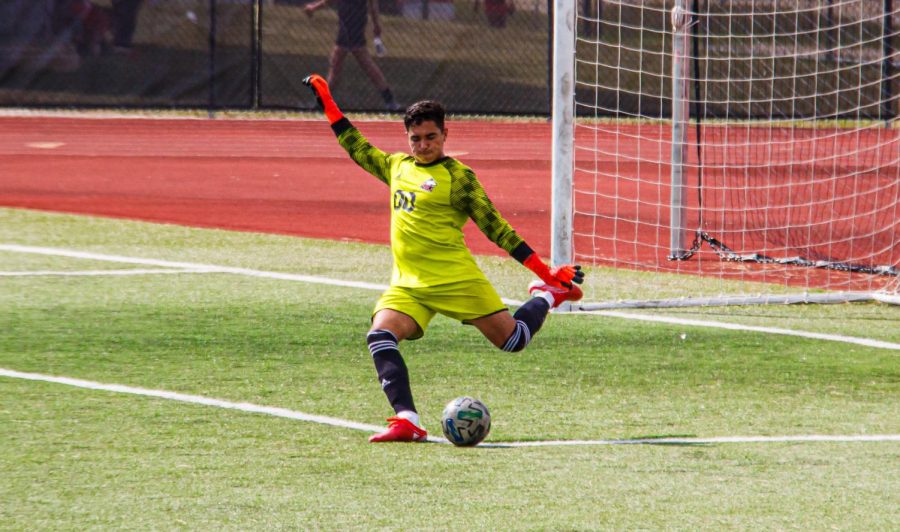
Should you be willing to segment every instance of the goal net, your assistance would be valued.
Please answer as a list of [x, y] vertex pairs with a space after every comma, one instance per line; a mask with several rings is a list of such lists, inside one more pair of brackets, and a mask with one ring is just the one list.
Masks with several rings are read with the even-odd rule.
[[900, 280], [900, 0], [576, 0], [572, 9], [557, 1], [554, 107], [554, 259], [660, 273], [651, 284], [645, 274], [619, 287], [602, 286], [585, 295], [596, 304], [637, 297], [650, 305], [699, 303], [825, 301], [863, 298], [898, 299]]

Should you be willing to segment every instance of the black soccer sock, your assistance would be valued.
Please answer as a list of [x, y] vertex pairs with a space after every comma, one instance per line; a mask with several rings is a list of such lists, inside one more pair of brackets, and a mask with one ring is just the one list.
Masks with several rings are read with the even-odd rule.
[[382, 329], [370, 331], [367, 336], [367, 343], [374, 362], [380, 383], [391, 405], [397, 413], [406, 410], [416, 412], [409, 381], [408, 371], [404, 361], [398, 349], [398, 343], [396, 337], [389, 331]]
[[510, 352], [518, 352], [525, 348], [530, 342], [532, 338], [540, 329], [546, 317], [550, 310], [550, 304], [543, 298], [537, 297], [529, 300], [517, 310], [513, 316], [516, 320], [516, 327], [501, 349]]

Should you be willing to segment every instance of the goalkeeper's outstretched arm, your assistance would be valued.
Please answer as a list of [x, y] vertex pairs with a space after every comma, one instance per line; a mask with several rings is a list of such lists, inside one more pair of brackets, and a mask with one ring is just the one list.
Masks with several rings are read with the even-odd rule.
[[371, 145], [343, 114], [332, 97], [326, 80], [317, 74], [312, 74], [304, 79], [303, 83], [309, 87], [315, 95], [319, 105], [323, 110], [340, 144], [357, 164], [383, 182], [390, 184], [390, 156], [386, 153]]
[[563, 288], [571, 289], [573, 284], [581, 284], [584, 280], [584, 273], [581, 269], [581, 265], [567, 264], [551, 268], [533, 251], [522, 263], [538, 276], [542, 281], [552, 286]]
[[470, 169], [457, 163], [448, 167], [454, 177], [451, 193], [451, 204], [468, 215], [488, 238], [533, 272], [545, 283], [553, 287], [571, 289], [574, 283], [581, 284], [584, 279], [584, 273], [579, 265], [564, 265], [551, 269], [516, 232], [502, 216], [488, 197], [481, 184]]

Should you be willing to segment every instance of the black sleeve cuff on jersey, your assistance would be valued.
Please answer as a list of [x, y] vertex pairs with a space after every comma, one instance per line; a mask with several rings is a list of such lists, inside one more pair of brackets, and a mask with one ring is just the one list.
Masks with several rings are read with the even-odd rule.
[[523, 241], [509, 254], [519, 262], [522, 263], [531, 255], [535, 252]]
[[345, 117], [344, 117], [330, 126], [334, 132], [336, 136], [338, 136], [345, 131], [353, 127], [350, 121]]

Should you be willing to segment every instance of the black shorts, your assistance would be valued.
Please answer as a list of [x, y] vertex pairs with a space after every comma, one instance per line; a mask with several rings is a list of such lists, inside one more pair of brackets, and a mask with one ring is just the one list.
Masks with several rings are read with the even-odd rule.
[[368, 7], [367, 0], [339, 0], [338, 7], [338, 32], [336, 42], [337, 46], [350, 49], [358, 48], [366, 46], [366, 40], [365, 31], [368, 19]]

